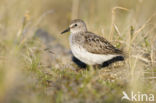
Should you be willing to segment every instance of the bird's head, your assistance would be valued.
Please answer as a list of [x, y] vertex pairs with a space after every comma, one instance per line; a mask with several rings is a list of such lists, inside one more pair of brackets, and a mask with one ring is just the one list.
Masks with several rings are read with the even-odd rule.
[[86, 24], [85, 24], [83, 20], [79, 19], [74, 19], [76, 20], [72, 20], [68, 28], [66, 29], [62, 32], [60, 33], [62, 34], [70, 31], [71, 33], [75, 33], [86, 32], [87, 30]]

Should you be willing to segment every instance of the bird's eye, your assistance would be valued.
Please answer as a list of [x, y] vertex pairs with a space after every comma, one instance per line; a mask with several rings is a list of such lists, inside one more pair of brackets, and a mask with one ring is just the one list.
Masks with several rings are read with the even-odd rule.
[[73, 26], [77, 26], [77, 24], [76, 24]]

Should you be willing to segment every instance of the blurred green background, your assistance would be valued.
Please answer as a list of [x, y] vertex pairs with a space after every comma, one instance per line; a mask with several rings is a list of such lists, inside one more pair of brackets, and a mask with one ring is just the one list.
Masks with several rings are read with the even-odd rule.
[[[123, 91], [131, 92], [130, 91], [156, 94], [156, 81], [155, 83], [156, 71], [156, 0], [0, 0], [0, 102], [5, 103], [62, 103], [117, 103], [121, 102], [122, 92]], [[115, 46], [124, 50], [127, 52], [128, 58], [125, 62], [124, 66], [105, 68], [101, 70], [85, 70], [79, 71], [75, 70], [76, 66], [71, 63], [69, 53], [65, 53], [69, 51], [68, 34], [63, 36], [59, 33], [69, 26], [70, 21], [77, 18], [83, 19], [86, 23], [89, 31], [91, 31], [104, 37], [114, 44]], [[51, 58], [49, 54], [45, 53], [44, 49], [50, 46], [54, 52], [52, 55], [52, 60], [47, 58]], [[56, 40], [54, 41], [47, 44], [42, 41], [42, 38], [51, 38]], [[40, 37], [36, 37], [35, 35], [40, 34], [44, 34]], [[45, 34], [48, 33], [48, 37]], [[50, 39], [45, 39], [46, 41]]]

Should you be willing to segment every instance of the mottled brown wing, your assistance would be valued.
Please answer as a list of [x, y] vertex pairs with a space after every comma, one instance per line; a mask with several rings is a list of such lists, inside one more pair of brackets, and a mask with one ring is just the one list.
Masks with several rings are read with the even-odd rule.
[[83, 46], [86, 50], [92, 53], [99, 54], [122, 54], [122, 51], [119, 50], [112, 45], [105, 39], [104, 38], [94, 34], [90, 32], [87, 32], [85, 36], [85, 38], [84, 42], [85, 42]]

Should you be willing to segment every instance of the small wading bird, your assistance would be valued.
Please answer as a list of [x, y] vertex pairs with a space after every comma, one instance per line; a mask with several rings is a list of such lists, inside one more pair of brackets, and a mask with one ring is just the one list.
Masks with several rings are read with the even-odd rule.
[[74, 56], [73, 59], [74, 63], [75, 62], [81, 67], [86, 67], [86, 64], [89, 65], [104, 67], [108, 66], [108, 65], [117, 61], [122, 61], [124, 60], [124, 56], [122, 51], [116, 48], [109, 42], [104, 38], [93, 33], [88, 31], [86, 25], [83, 20], [79, 19], [74, 19], [76, 20], [72, 20], [68, 28], [62, 32], [60, 33], [62, 34], [70, 31], [71, 33], [69, 37], [70, 45], [71, 50]]

